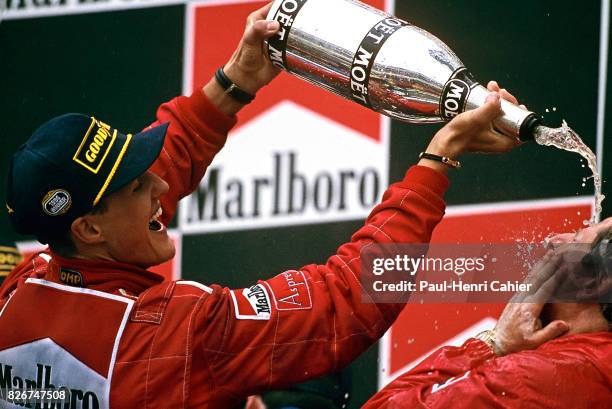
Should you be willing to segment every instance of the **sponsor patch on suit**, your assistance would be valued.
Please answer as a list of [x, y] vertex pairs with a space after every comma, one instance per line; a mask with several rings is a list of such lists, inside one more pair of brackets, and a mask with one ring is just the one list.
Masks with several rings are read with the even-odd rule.
[[265, 287], [261, 284], [257, 284], [247, 288], [239, 290], [233, 290], [230, 292], [234, 306], [235, 312], [236, 319], [261, 320], [269, 320], [271, 316], [271, 306], [269, 294]]
[[64, 284], [75, 287], [84, 287], [84, 283], [83, 278], [81, 273], [75, 270], [71, 270], [66, 268], [61, 268], [59, 273], [60, 279]]
[[307, 280], [303, 272], [295, 270], [288, 270], [265, 282], [272, 294], [276, 309], [280, 311], [297, 310], [306, 310], [312, 308], [312, 302], [311, 291]]

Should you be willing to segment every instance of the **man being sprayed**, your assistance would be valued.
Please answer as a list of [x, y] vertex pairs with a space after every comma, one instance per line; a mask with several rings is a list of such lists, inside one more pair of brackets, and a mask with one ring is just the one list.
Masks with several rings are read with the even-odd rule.
[[434, 408], [553, 408], [583, 409], [609, 408], [612, 397], [612, 310], [612, 245], [610, 241], [612, 230], [612, 217], [575, 234], [556, 235], [550, 242], [553, 248], [529, 274], [525, 282], [533, 284], [533, 290], [516, 294], [504, 309], [494, 330], [485, 331], [468, 340], [460, 347], [443, 347], [433, 353], [414, 368], [396, 379], [367, 402], [363, 409], [395, 409], [421, 407]]

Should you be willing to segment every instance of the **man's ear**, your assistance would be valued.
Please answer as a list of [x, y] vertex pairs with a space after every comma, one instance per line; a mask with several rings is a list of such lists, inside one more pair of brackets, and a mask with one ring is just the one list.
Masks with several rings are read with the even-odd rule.
[[85, 244], [97, 244], [104, 241], [102, 231], [98, 223], [96, 223], [96, 218], [89, 215], [85, 215], [74, 220], [71, 225], [71, 231], [74, 238]]

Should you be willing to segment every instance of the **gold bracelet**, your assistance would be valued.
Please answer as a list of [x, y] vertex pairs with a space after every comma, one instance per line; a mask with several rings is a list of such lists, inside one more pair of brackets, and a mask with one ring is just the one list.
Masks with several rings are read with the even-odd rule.
[[496, 348], [495, 339], [496, 341], [496, 333], [495, 329], [488, 329], [490, 330], [485, 330], [477, 334], [474, 338], [478, 339], [482, 341], [489, 346], [494, 354], [497, 355]]

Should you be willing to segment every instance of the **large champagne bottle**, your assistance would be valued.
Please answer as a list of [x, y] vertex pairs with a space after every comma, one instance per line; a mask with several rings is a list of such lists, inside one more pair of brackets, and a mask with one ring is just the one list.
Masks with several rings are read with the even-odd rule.
[[[273, 64], [301, 78], [390, 117], [408, 122], [425, 123], [448, 121], [462, 112], [482, 105], [488, 93], [487, 89], [476, 82], [460, 60], [444, 43], [428, 32], [374, 8], [354, 0], [275, 0], [267, 18], [281, 23], [280, 32], [268, 41], [268, 55]], [[536, 115], [506, 101], [502, 101], [503, 116], [495, 122], [496, 129], [505, 134], [526, 140], [533, 139], [533, 130], [539, 123]]]

